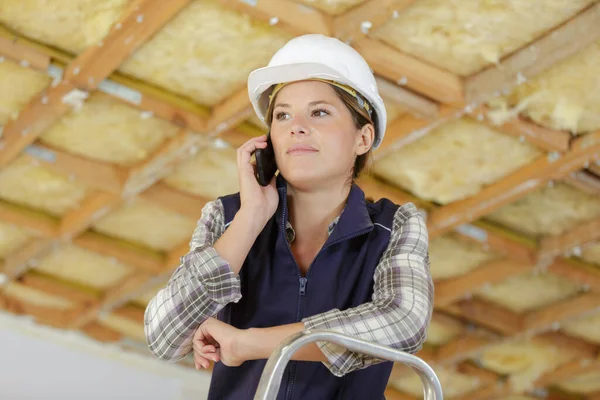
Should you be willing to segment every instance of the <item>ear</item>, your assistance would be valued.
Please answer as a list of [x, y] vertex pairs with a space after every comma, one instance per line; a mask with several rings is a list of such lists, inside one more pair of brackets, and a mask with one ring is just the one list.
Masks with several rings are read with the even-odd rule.
[[357, 133], [356, 138], [356, 152], [357, 156], [367, 153], [371, 148], [373, 144], [375, 133], [374, 126], [371, 124], [367, 124], [360, 129]]

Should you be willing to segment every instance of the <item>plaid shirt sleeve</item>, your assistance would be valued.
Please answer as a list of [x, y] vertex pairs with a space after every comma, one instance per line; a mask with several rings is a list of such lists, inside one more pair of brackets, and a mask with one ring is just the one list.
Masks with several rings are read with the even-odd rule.
[[[320, 329], [334, 331], [411, 353], [416, 353], [423, 345], [432, 314], [434, 289], [429, 267], [428, 234], [424, 219], [413, 204], [408, 204], [399, 208], [396, 212], [389, 244], [381, 258], [374, 275], [374, 291], [372, 301], [351, 309], [343, 310], [334, 309], [327, 312], [303, 319], [306, 329], [312, 330]], [[328, 359], [324, 364], [335, 376], [342, 376], [348, 373], [383, 361], [370, 356], [354, 353], [332, 343], [318, 342], [318, 346]]]
[[219, 199], [207, 203], [203, 208], [202, 214], [193, 233], [190, 243], [190, 251], [180, 259], [180, 263], [168, 282], [149, 303], [145, 311], [144, 326], [147, 344], [151, 353], [161, 359], [174, 362], [180, 360], [192, 351], [192, 340], [195, 330], [204, 320], [215, 315], [226, 305], [231, 302], [237, 302], [241, 297], [239, 277], [231, 270], [229, 264], [219, 256], [213, 246], [224, 230], [223, 206]]

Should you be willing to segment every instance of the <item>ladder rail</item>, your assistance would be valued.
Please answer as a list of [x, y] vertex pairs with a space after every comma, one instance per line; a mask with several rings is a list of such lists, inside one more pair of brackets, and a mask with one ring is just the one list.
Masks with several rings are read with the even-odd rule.
[[420, 378], [423, 385], [424, 395], [424, 400], [443, 400], [442, 388], [439, 379], [431, 367], [420, 358], [402, 351], [335, 332], [320, 330], [304, 331], [292, 335], [285, 339], [270, 356], [263, 371], [254, 400], [275, 400], [280, 388], [281, 382], [285, 368], [296, 351], [307, 344], [318, 341], [335, 343], [351, 351], [372, 356], [381, 359], [402, 363], [412, 368]]

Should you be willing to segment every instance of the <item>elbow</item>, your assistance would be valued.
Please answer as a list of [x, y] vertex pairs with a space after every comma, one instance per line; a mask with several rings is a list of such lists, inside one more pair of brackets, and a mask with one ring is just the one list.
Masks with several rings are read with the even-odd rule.
[[175, 363], [181, 360], [185, 356], [180, 356], [174, 352], [170, 351], [168, 345], [169, 342], [165, 336], [162, 329], [160, 329], [160, 324], [157, 324], [152, 318], [156, 316], [155, 301], [154, 297], [149, 303], [144, 313], [144, 335], [147, 348], [151, 355], [161, 360], [171, 363]]
[[414, 354], [421, 350], [427, 339], [427, 334], [431, 320], [432, 310], [413, 307], [408, 311], [399, 307], [395, 311], [398, 330], [397, 340], [393, 343], [392, 347], [410, 354]]

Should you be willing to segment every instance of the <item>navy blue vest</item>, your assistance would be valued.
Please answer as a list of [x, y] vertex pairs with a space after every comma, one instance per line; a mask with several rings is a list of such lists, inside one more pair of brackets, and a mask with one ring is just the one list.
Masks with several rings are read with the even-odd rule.
[[[386, 199], [374, 203], [366, 202], [364, 193], [356, 184], [350, 191], [346, 207], [335, 228], [311, 265], [305, 277], [301, 276], [286, 238], [285, 229], [288, 216], [286, 182], [278, 176], [277, 183], [280, 199], [278, 209], [256, 240], [240, 271], [242, 299], [237, 303], [229, 303], [219, 314], [219, 319], [241, 329], [277, 326], [297, 322], [306, 317], [325, 312], [335, 308], [342, 310], [370, 302], [373, 293], [374, 273], [380, 258], [388, 245], [394, 216], [398, 206]], [[392, 362], [384, 362], [337, 378], [320, 362], [290, 361], [284, 374], [277, 400], [384, 399], [384, 393], [392, 368]], [[218, 363], [214, 365], [208, 400], [246, 400], [254, 397], [266, 360], [254, 360], [234, 368]], [[240, 208], [239, 193], [220, 198], [224, 206], [226, 227]]]

